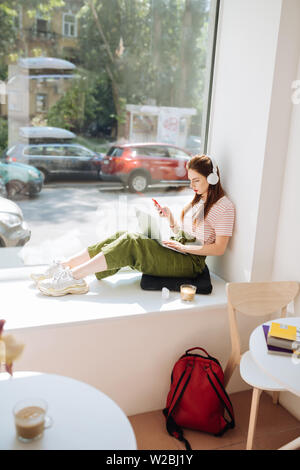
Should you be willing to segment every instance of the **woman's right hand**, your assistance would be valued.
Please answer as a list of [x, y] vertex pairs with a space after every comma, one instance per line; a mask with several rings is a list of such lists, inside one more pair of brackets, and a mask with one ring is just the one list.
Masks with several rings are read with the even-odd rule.
[[172, 216], [171, 210], [166, 206], [162, 207], [156, 207], [157, 210], [160, 216], [161, 217], [165, 217], [169, 219], [169, 221]]

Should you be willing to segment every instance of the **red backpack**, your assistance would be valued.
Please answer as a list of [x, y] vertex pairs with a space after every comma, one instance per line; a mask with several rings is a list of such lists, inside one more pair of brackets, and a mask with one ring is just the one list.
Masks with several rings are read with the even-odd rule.
[[[217, 436], [222, 436], [227, 429], [235, 427], [233, 407], [224, 387], [224, 376], [222, 368], [218, 360], [209, 355], [203, 348], [196, 347], [187, 350], [174, 365], [171, 377], [171, 384], [167, 399], [166, 407], [163, 411], [166, 418], [166, 427], [169, 434], [184, 442], [187, 450], [191, 450], [190, 444], [183, 436], [183, 432], [182, 427], [211, 433]], [[196, 349], [200, 349], [207, 355], [205, 356], [190, 353]], [[225, 408], [230, 418], [229, 420], [224, 417]]]

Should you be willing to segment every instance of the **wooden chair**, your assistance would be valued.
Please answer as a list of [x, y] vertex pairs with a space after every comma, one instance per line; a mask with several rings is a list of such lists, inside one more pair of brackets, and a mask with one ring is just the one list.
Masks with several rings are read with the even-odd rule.
[[272, 314], [280, 311], [280, 317], [286, 317], [287, 306], [297, 295], [299, 288], [299, 282], [294, 282], [281, 281], [279, 282], [259, 282], [227, 283], [226, 288], [228, 303], [228, 309], [230, 330], [232, 349], [231, 355], [225, 369], [224, 376], [225, 387], [227, 385], [234, 371], [236, 366], [240, 365], [240, 374], [244, 381], [253, 387], [253, 391], [246, 449], [251, 451], [253, 444], [253, 440], [257, 418], [260, 395], [263, 390], [273, 391], [273, 403], [277, 405], [280, 391], [285, 390], [278, 383], [274, 381], [268, 376], [255, 364], [249, 350], [241, 356], [240, 338], [237, 325], [236, 312], [252, 316], [258, 316]]

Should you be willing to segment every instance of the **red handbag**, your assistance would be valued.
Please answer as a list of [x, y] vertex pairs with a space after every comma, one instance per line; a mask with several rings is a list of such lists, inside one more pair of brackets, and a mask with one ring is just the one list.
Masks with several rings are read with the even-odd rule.
[[[233, 407], [224, 387], [224, 376], [222, 368], [218, 360], [209, 355], [203, 348], [196, 347], [187, 350], [174, 365], [171, 377], [171, 384], [167, 399], [166, 407], [163, 411], [166, 418], [166, 427], [169, 434], [184, 442], [187, 450], [191, 450], [190, 444], [183, 436], [182, 427], [211, 433], [217, 436], [223, 435], [225, 431], [235, 426]], [[206, 356], [192, 353], [196, 348], [204, 352]], [[225, 410], [228, 412], [229, 419], [224, 418]]]

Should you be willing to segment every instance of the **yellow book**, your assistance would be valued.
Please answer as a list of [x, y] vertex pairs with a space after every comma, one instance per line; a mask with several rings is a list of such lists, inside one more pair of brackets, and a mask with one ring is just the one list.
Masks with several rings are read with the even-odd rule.
[[277, 323], [272, 321], [269, 333], [269, 335], [274, 337], [281, 338], [293, 341], [297, 341], [297, 327], [295, 326]]

